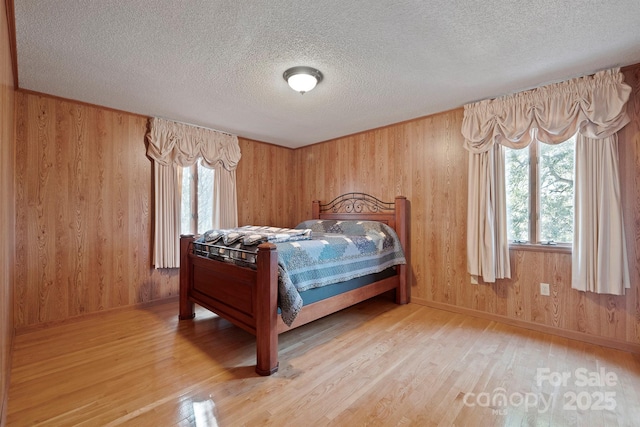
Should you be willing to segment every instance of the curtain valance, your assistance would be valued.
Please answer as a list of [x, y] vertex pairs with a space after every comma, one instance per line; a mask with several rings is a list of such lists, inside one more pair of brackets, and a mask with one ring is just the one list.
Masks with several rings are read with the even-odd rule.
[[147, 137], [148, 144], [147, 155], [162, 165], [172, 164], [182, 167], [193, 165], [198, 159], [202, 159], [202, 164], [210, 168], [215, 168], [219, 163], [228, 171], [235, 170], [241, 157], [237, 136], [203, 128], [153, 117], [150, 121], [150, 127]]
[[626, 253], [617, 156], [617, 132], [630, 121], [625, 108], [632, 88], [623, 82], [623, 76], [618, 69], [610, 69], [588, 76], [542, 87], [492, 100], [485, 100], [465, 106], [463, 122], [461, 131], [465, 138], [465, 147], [469, 153], [467, 246], [469, 273], [488, 282], [510, 277], [509, 244], [507, 234], [504, 146], [512, 148], [524, 148], [535, 140], [550, 144], [561, 143], [577, 133], [575, 162], [574, 223], [574, 236], [572, 250], [572, 287], [579, 290], [620, 295], [630, 286]]
[[514, 148], [522, 148], [528, 146], [534, 139], [551, 144], [564, 142], [578, 131], [583, 135], [597, 140], [611, 136], [627, 124], [629, 120], [625, 106], [632, 88], [623, 82], [624, 77], [617, 68], [599, 72], [594, 75], [574, 79], [495, 99], [485, 100], [465, 105], [462, 132], [465, 139], [465, 148], [471, 152], [479, 153], [488, 151], [495, 143]]
[[191, 166], [201, 159], [201, 164], [214, 170], [212, 214], [214, 228], [231, 228], [237, 226], [236, 168], [241, 157], [237, 136], [157, 118], [151, 118], [149, 131], [146, 136], [148, 142], [147, 155], [154, 161], [155, 207], [154, 263], [157, 268], [177, 268], [180, 262], [179, 241], [181, 217], [181, 168]]

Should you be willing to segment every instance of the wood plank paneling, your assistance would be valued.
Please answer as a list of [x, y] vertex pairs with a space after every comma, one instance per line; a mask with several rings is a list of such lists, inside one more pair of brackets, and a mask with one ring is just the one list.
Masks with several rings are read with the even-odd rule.
[[13, 287], [15, 258], [14, 253], [15, 231], [15, 201], [14, 182], [15, 160], [14, 125], [15, 110], [14, 105], [15, 95], [8, 22], [6, 8], [1, 6], [0, 17], [0, 79], [0, 425], [4, 425], [6, 417], [6, 403], [9, 384], [11, 361], [11, 352], [14, 334], [13, 311]]
[[[460, 130], [464, 111], [458, 109], [294, 150], [240, 138], [242, 158], [237, 170], [239, 224], [291, 226], [311, 216], [311, 199], [327, 201], [341, 193], [360, 190], [390, 201], [399, 193], [408, 197], [412, 205], [412, 294], [414, 302], [470, 310], [530, 324], [583, 333], [623, 343], [640, 344], [640, 300], [638, 255], [640, 251], [640, 65], [624, 70], [628, 81], [634, 88], [628, 107], [633, 122], [620, 132], [621, 169], [630, 265], [633, 285], [627, 296], [616, 297], [578, 293], [570, 289], [570, 255], [564, 253], [511, 251], [513, 278], [492, 284], [471, 285], [466, 270], [467, 159]], [[22, 92], [17, 97], [16, 127], [17, 233], [21, 237], [16, 243], [15, 322], [18, 327], [55, 321], [88, 313], [167, 297], [177, 293], [177, 274], [173, 271], [156, 271], [150, 268], [152, 200], [151, 164], [145, 155], [144, 138], [147, 119], [113, 110]], [[552, 296], [539, 295], [539, 282], [551, 283]]]
[[625, 80], [632, 88], [632, 93], [626, 108], [632, 121], [619, 132], [619, 142], [621, 185], [621, 196], [623, 204], [627, 247], [630, 275], [632, 286], [627, 292], [627, 297], [618, 299], [615, 312], [625, 325], [626, 341], [640, 342], [640, 184], [640, 64], [624, 69]]
[[[310, 216], [307, 200], [328, 200], [338, 194], [353, 191], [367, 192], [386, 200], [392, 200], [396, 194], [406, 195], [411, 202], [412, 216], [412, 297], [414, 302], [498, 316], [506, 320], [556, 328], [560, 331], [578, 332], [624, 344], [640, 345], [640, 171], [640, 64], [623, 70], [627, 81], [634, 89], [627, 107], [632, 122], [619, 133], [622, 192], [632, 285], [626, 296], [599, 295], [571, 290], [571, 254], [556, 252], [511, 251], [512, 279], [498, 281], [494, 284], [471, 285], [466, 269], [467, 157], [460, 131], [464, 110], [459, 109], [298, 149], [295, 153], [296, 180], [301, 186], [296, 216], [302, 219]], [[540, 296], [539, 282], [551, 284], [551, 296]]]
[[[326, 201], [339, 194], [352, 191], [363, 191], [385, 200], [392, 200], [398, 193], [407, 196], [411, 202], [412, 224], [412, 296], [426, 300], [435, 299], [455, 303], [459, 283], [466, 282], [466, 259], [459, 254], [466, 250], [466, 202], [467, 172], [466, 153], [462, 148], [462, 137], [459, 131], [462, 119], [461, 109], [405, 123], [298, 149], [296, 155], [298, 180], [301, 184], [300, 200], [318, 199]], [[303, 203], [299, 208], [298, 218], [310, 217], [310, 208]]]
[[[294, 159], [294, 150], [260, 142], [239, 138], [239, 144], [243, 155], [236, 171], [238, 207], [238, 225], [270, 225], [282, 227], [292, 227], [299, 223], [294, 208], [299, 203], [292, 167]], [[307, 204], [311, 207], [311, 199]]]
[[59, 321], [85, 314], [175, 296], [178, 291], [177, 270], [156, 270], [151, 267], [152, 193], [152, 164], [146, 157], [144, 139], [148, 120], [144, 117], [29, 93], [17, 93], [16, 147], [16, 229], [20, 238], [16, 242], [15, 324], [17, 328]]
[[[153, 193], [151, 163], [146, 156], [144, 138], [147, 126], [146, 118], [112, 110], [37, 94], [20, 92], [17, 98], [17, 165], [15, 173], [17, 184], [17, 234], [23, 237], [15, 243], [16, 265], [15, 327], [19, 328], [56, 322], [99, 311], [166, 298], [178, 294], [177, 270], [154, 270], [151, 266], [151, 256]], [[266, 224], [292, 227], [297, 224], [294, 206], [298, 201], [292, 186], [293, 150], [259, 142], [241, 139], [242, 160], [237, 170], [238, 182], [239, 220], [241, 224]]]

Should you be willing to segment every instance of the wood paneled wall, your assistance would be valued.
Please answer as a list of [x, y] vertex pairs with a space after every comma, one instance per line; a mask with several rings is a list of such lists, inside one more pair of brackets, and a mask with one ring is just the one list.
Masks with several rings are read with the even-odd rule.
[[[178, 295], [178, 270], [156, 270], [151, 267], [153, 200], [152, 164], [144, 152], [147, 118], [38, 94], [19, 92], [17, 96], [16, 144], [17, 148], [17, 231], [20, 238], [15, 244], [16, 262], [15, 325], [17, 329], [61, 321], [77, 316]], [[237, 171], [239, 216], [239, 224], [270, 224], [282, 226], [295, 226], [296, 194], [291, 182], [294, 150], [240, 138], [242, 158]]]
[[236, 173], [238, 205], [238, 225], [270, 225], [282, 227], [294, 227], [297, 219], [295, 207], [299, 202], [297, 191], [298, 187], [292, 179], [292, 166], [294, 162], [294, 150], [265, 143], [239, 138], [239, 143], [242, 154]]
[[625, 232], [629, 264], [630, 275], [632, 286], [627, 292], [626, 297], [613, 297], [600, 300], [600, 316], [606, 319], [605, 328], [608, 331], [615, 327], [620, 331], [625, 330], [627, 341], [640, 343], [640, 63], [623, 70], [626, 83], [632, 87], [632, 93], [626, 108], [632, 121], [619, 132], [619, 150], [621, 185], [621, 195], [624, 211]]
[[[327, 201], [340, 194], [353, 191], [366, 192], [386, 201], [392, 201], [396, 195], [405, 195], [411, 201], [412, 265], [412, 299], [425, 301], [442, 298], [449, 300], [457, 298], [456, 294], [468, 280], [466, 272], [466, 237], [467, 157], [462, 145], [461, 126], [463, 110], [456, 110], [303, 148], [296, 150], [296, 175], [302, 186], [299, 197], [303, 200], [317, 199]], [[302, 218], [310, 217], [310, 207], [302, 204], [298, 215]]]
[[[240, 138], [242, 157], [237, 171], [239, 224], [291, 226], [310, 217], [312, 199], [328, 200], [346, 191], [364, 191], [389, 201], [399, 194], [409, 197], [412, 208], [412, 296], [414, 302], [502, 319], [525, 327], [533, 325], [581, 337], [595, 337], [601, 340], [636, 345], [640, 344], [640, 306], [638, 260], [640, 249], [640, 112], [639, 65], [625, 70], [628, 82], [635, 88], [628, 108], [633, 122], [620, 133], [621, 171], [633, 287], [626, 296], [618, 297], [579, 293], [570, 289], [570, 254], [512, 251], [513, 278], [493, 284], [471, 285], [466, 270], [467, 158], [461, 134], [462, 108], [294, 150]], [[46, 323], [101, 310], [167, 297], [178, 292], [176, 271], [155, 272], [150, 265], [152, 183], [151, 164], [143, 152], [147, 118], [33, 94], [17, 94], [16, 142], [17, 214], [15, 317], [16, 327]], [[551, 297], [539, 296], [539, 282], [551, 283]]]
[[[318, 199], [327, 200], [341, 193], [352, 191], [365, 191], [388, 201], [399, 194], [409, 197], [412, 213], [412, 300], [418, 303], [500, 319], [517, 325], [562, 333], [567, 336], [585, 339], [595, 337], [600, 342], [637, 349], [640, 341], [640, 181], [640, 65], [624, 70], [627, 82], [634, 88], [628, 107], [632, 122], [619, 135], [621, 170], [632, 287], [625, 296], [598, 295], [571, 290], [571, 255], [566, 253], [553, 252], [511, 251], [512, 280], [500, 280], [495, 284], [472, 285], [466, 270], [467, 158], [460, 131], [464, 110], [459, 109], [295, 150], [295, 179], [301, 184], [297, 218], [307, 218], [311, 212], [305, 200]], [[539, 282], [551, 283], [551, 296], [540, 296]]]
[[0, 16], [0, 75], [0, 425], [4, 425], [4, 421], [6, 417], [6, 403], [10, 370], [12, 341], [14, 333], [13, 312], [14, 243], [15, 237], [15, 212], [14, 181], [15, 155], [14, 132], [14, 100], [15, 96], [7, 16], [5, 7], [1, 7]]
[[6, 404], [10, 373], [12, 341], [14, 333], [13, 312], [13, 286], [14, 264], [13, 248], [15, 237], [14, 169], [15, 165], [14, 124], [14, 88], [6, 10], [2, 6], [0, 14], [0, 42], [2, 55], [0, 57], [0, 425], [3, 425], [6, 417]]
[[88, 313], [150, 301], [176, 295], [178, 291], [177, 270], [154, 270], [151, 265], [151, 245], [153, 206], [152, 164], [145, 154], [145, 135], [147, 127], [147, 118], [44, 96], [18, 92], [16, 106], [16, 199], [17, 219], [15, 303], [15, 328], [63, 320]]

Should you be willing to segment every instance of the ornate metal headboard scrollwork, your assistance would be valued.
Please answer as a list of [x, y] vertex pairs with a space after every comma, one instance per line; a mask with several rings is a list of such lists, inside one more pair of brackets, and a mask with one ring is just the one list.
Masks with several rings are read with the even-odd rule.
[[337, 197], [327, 204], [320, 204], [320, 212], [345, 213], [379, 213], [385, 211], [393, 211], [395, 207], [395, 203], [384, 202], [368, 194], [355, 192], [349, 193]]
[[330, 202], [322, 204], [317, 200], [313, 202], [312, 211], [312, 219], [343, 220], [372, 220], [382, 222], [387, 224], [394, 228], [397, 220], [396, 215], [400, 216], [405, 215], [405, 210], [409, 204], [404, 196], [397, 196], [394, 202], [384, 202], [366, 193], [350, 192], [337, 197]]

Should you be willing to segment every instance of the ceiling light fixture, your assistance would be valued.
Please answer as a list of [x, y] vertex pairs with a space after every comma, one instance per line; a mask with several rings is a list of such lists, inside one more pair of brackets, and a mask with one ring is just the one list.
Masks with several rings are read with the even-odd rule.
[[316, 85], [322, 81], [323, 77], [322, 73], [318, 70], [311, 67], [303, 66], [297, 66], [286, 70], [283, 75], [284, 80], [286, 81], [292, 89], [303, 94], [315, 88]]

